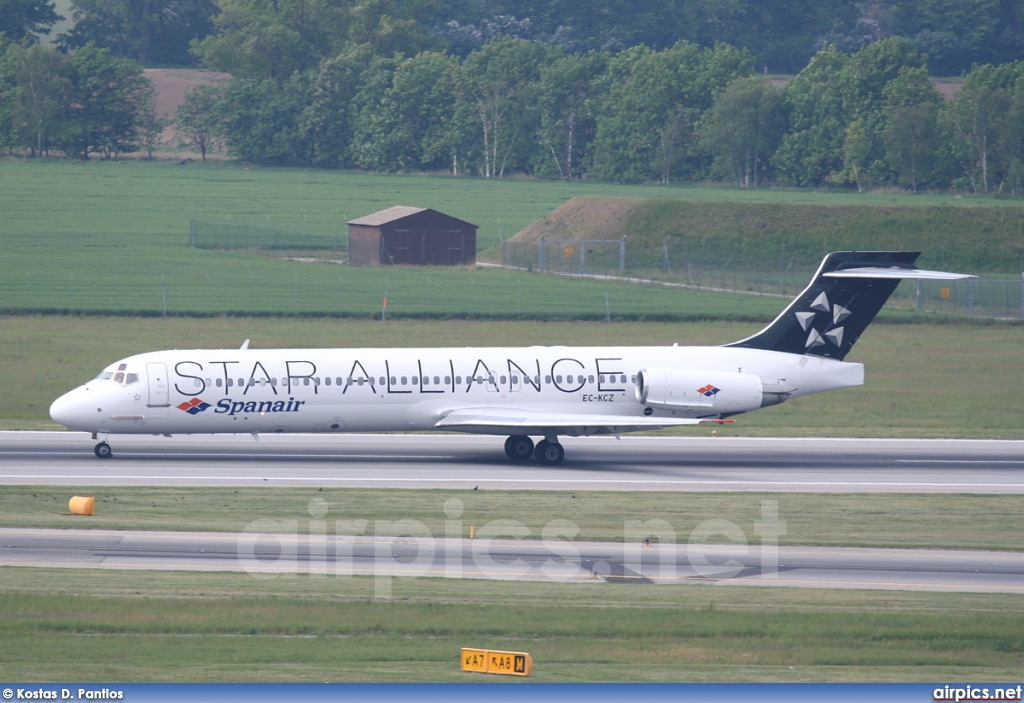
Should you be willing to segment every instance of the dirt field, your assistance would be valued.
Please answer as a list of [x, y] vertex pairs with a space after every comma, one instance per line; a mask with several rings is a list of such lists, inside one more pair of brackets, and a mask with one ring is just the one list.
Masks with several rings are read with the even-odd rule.
[[576, 197], [570, 200], [549, 214], [542, 220], [531, 225], [514, 236], [511, 241], [522, 242], [537, 242], [541, 235], [570, 239], [584, 238], [595, 239], [617, 239], [623, 236], [626, 230], [625, 221], [630, 212], [641, 203], [623, 199], [581, 198]]
[[[157, 92], [157, 113], [161, 116], [173, 119], [176, 109], [183, 101], [187, 90], [201, 84], [209, 84], [218, 85], [226, 83], [230, 77], [228, 73], [202, 69], [145, 69], [144, 74], [153, 84]], [[172, 144], [175, 134], [173, 125], [164, 132], [164, 141]]]

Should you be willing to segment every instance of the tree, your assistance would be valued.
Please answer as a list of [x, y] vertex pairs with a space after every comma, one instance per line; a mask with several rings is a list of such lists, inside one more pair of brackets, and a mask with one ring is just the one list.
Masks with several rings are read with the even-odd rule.
[[[849, 57], [829, 45], [817, 53], [808, 65], [787, 87], [787, 95], [792, 109], [790, 127], [773, 159], [781, 180], [794, 185], [811, 186], [831, 181], [843, 183], [863, 180], [865, 170], [874, 181], [892, 180], [882, 139], [885, 123], [883, 111], [885, 86], [897, 77], [903, 68], [921, 68], [924, 62], [906, 39], [890, 38], [869, 45]], [[853, 140], [850, 145], [858, 156], [856, 176], [848, 157], [846, 141], [848, 137]], [[856, 120], [862, 121], [854, 133], [848, 134], [849, 127]]]
[[234, 78], [270, 79], [281, 84], [296, 72], [312, 69], [338, 48], [348, 20], [347, 8], [329, 0], [220, 0], [219, 5], [221, 11], [213, 20], [218, 32], [192, 43], [192, 50], [208, 67], [231, 73]]
[[959, 166], [972, 192], [988, 193], [992, 183], [1001, 177], [1000, 164], [999, 144], [1006, 144], [1008, 131], [1016, 118], [1010, 111], [1013, 100], [1012, 92], [1018, 72], [1022, 70], [1017, 64], [999, 68], [987, 65], [977, 67], [966, 76], [958, 93], [941, 113], [941, 121], [949, 143], [952, 156]]
[[53, 0], [0, 0], [0, 35], [6, 35], [7, 39], [14, 42], [20, 42], [26, 39], [32, 44], [38, 41], [37, 35], [47, 33], [54, 24], [63, 20], [63, 16], [57, 14]]
[[594, 175], [603, 179], [631, 182], [654, 180], [666, 184], [679, 177], [695, 176], [707, 166], [701, 159], [705, 152], [698, 152], [695, 127], [704, 113], [711, 107], [714, 94], [737, 77], [750, 75], [753, 59], [749, 54], [725, 45], [718, 45], [713, 49], [703, 49], [689, 42], [679, 42], [670, 49], [658, 53], [636, 48], [618, 55], [609, 64], [609, 69], [602, 83], [605, 89], [597, 115], [597, 131], [594, 144]]
[[364, 46], [343, 53], [322, 63], [311, 80], [308, 102], [303, 107], [299, 122], [300, 133], [308, 148], [313, 163], [329, 166], [344, 166], [350, 164], [350, 147], [352, 140], [352, 104], [361, 86], [371, 60], [370, 49]]
[[137, 150], [139, 125], [146, 111], [152, 109], [154, 88], [144, 76], [141, 68], [135, 61], [114, 57], [109, 50], [90, 44], [75, 52], [71, 58], [73, 72], [69, 99], [64, 116], [64, 128], [60, 139], [62, 151], [88, 160], [90, 153], [101, 153], [108, 159], [118, 154]]
[[441, 48], [444, 42], [422, 25], [430, 16], [431, 4], [398, 0], [219, 0], [220, 13], [213, 19], [218, 32], [193, 44], [193, 50], [207, 66], [229, 72], [236, 77], [272, 79], [280, 83], [298, 71], [314, 70], [323, 61], [368, 46], [375, 54], [387, 57], [410, 55]]
[[310, 161], [310, 145], [300, 131], [300, 117], [310, 98], [310, 76], [298, 73], [281, 85], [271, 80], [241, 79], [234, 78], [225, 86], [222, 103], [225, 141], [229, 153], [246, 159], [282, 163], [290, 161]]
[[532, 145], [532, 137], [536, 132], [538, 115], [536, 106], [541, 64], [554, 58], [555, 50], [520, 39], [501, 38], [490, 42], [469, 56], [462, 65], [459, 80], [460, 100], [476, 117], [482, 148], [481, 174], [486, 178], [504, 176], [512, 166], [523, 166], [530, 159], [526, 153]]
[[834, 180], [842, 183], [852, 180], [856, 185], [858, 193], [863, 191], [862, 183], [865, 178], [872, 147], [871, 141], [862, 118], [858, 118], [849, 124], [846, 130], [843, 142], [843, 170], [833, 176]]
[[26, 46], [13, 44], [8, 52], [15, 89], [11, 92], [10, 113], [13, 140], [10, 144], [28, 148], [33, 156], [40, 157], [47, 153], [60, 136], [70, 96], [74, 69], [71, 60], [56, 50], [38, 45]]
[[196, 86], [186, 91], [185, 98], [176, 111], [175, 122], [178, 144], [183, 147], [195, 147], [200, 149], [202, 160], [206, 160], [207, 151], [218, 148], [223, 144], [224, 129], [221, 106], [222, 92], [217, 86], [206, 84]]
[[735, 80], [716, 96], [712, 107], [701, 124], [701, 145], [714, 155], [714, 171], [717, 175], [733, 179], [743, 187], [755, 187], [769, 165], [771, 156], [777, 148], [786, 129], [785, 101], [783, 90], [762, 78], [750, 77]]
[[387, 83], [382, 89], [378, 89], [378, 80], [372, 76], [367, 78], [356, 102], [361, 104], [354, 126], [353, 159], [358, 166], [371, 170], [391, 171], [446, 168], [451, 165], [460, 141], [466, 134], [455, 128], [456, 76], [459, 64], [452, 57], [436, 52], [424, 52], [412, 58], [393, 63], [391, 70], [379, 74]]
[[108, 48], [114, 56], [134, 59], [143, 64], [188, 64], [196, 62], [189, 50], [190, 41], [208, 36], [214, 29], [212, 19], [218, 10], [213, 0], [71, 0], [72, 13], [75, 23], [72, 29], [59, 37], [58, 44], [67, 51], [85, 46], [91, 42], [102, 48]]
[[568, 55], [541, 66], [539, 93], [540, 120], [537, 135], [545, 149], [537, 155], [539, 173], [556, 173], [561, 180], [577, 179], [582, 176], [586, 155], [594, 139], [596, 125], [593, 109], [598, 93], [598, 79], [606, 69], [610, 56], [602, 52], [591, 52], [583, 56]]
[[926, 182], [931, 178], [938, 151], [938, 115], [942, 100], [933, 82], [923, 68], [904, 67], [895, 80], [890, 81], [883, 90], [885, 127], [883, 133], [883, 140], [886, 161], [897, 174], [900, 185], [909, 186], [915, 191], [920, 183]]
[[152, 161], [155, 148], [165, 144], [164, 131], [175, 122], [170, 118], [156, 113], [155, 97], [149, 107], [144, 110], [140, 118], [138, 129], [139, 141], [139, 147], [147, 151], [147, 159]]

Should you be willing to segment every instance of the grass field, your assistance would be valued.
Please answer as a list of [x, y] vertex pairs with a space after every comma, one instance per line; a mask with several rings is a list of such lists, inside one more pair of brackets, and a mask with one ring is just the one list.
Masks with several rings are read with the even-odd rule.
[[[353, 347], [566, 344], [722, 344], [754, 333], [786, 304], [785, 300], [691, 293], [493, 272], [368, 271], [276, 260], [250, 253], [188, 249], [188, 217], [264, 218], [305, 231], [338, 233], [346, 220], [396, 204], [429, 206], [480, 225], [481, 249], [510, 236], [574, 196], [654, 198], [702, 203], [947, 206], [976, 212], [1021, 206], [1015, 202], [946, 196], [516, 182], [258, 168], [229, 164], [34, 162], [0, 158], [0, 310], [108, 311], [124, 317], [53, 315], [0, 317], [0, 428], [54, 428], [46, 413], [52, 398], [90, 378], [114, 359], [159, 348], [232, 348], [251, 337], [253, 347]], [[397, 578], [390, 601], [375, 600], [372, 578], [256, 580], [246, 575], [0, 568], [0, 666], [6, 679], [29, 681], [477, 681], [457, 668], [458, 648], [472, 646], [531, 651], [538, 681], [1018, 681], [1024, 652], [1024, 600], [1016, 596], [690, 586], [478, 582]], [[848, 360], [867, 364], [866, 386], [803, 399], [745, 417], [719, 434], [1024, 438], [1020, 328], [998, 324], [878, 324], [867, 331]], [[997, 496], [838, 496], [775, 494], [790, 543], [1019, 549], [1023, 516], [1017, 499]], [[759, 495], [588, 495], [572, 506], [559, 493], [463, 495], [466, 522], [506, 516], [539, 526], [556, 517], [575, 520], [590, 539], [617, 539], [624, 517], [664, 518], [684, 534], [706, 517], [729, 517], [746, 529], [758, 517]], [[305, 491], [102, 489], [95, 527], [239, 529], [256, 517], [309, 519]], [[439, 526], [443, 491], [330, 491], [331, 517], [412, 518]], [[68, 491], [86, 486], [0, 488], [0, 524], [81, 527], [64, 515]], [[671, 314], [699, 322], [601, 322], [369, 321], [386, 289], [395, 315], [499, 310], [503, 317], [604, 317], [606, 291], [612, 317]], [[217, 316], [230, 312], [353, 314], [363, 319]], [[889, 321], [934, 321], [935, 316], [886, 313]], [[166, 303], [171, 319], [129, 317], [131, 311], [161, 312]], [[207, 312], [208, 318], [174, 318], [176, 312]], [[1006, 272], [1015, 272], [1019, 257], [1006, 257]]]
[[[367, 316], [377, 313], [386, 290], [392, 315], [531, 318], [672, 316], [687, 319], [687, 304], [709, 316], [728, 314], [721, 307], [761, 314], [753, 298], [727, 305], [695, 297], [680, 305], [677, 292], [593, 282], [573, 282], [520, 273], [395, 269], [360, 269], [271, 258], [267, 253], [204, 250], [188, 247], [189, 218], [260, 222], [290, 231], [342, 235], [346, 221], [396, 204], [428, 206], [480, 225], [478, 250], [491, 248], [576, 196], [610, 197], [686, 204], [682, 214], [655, 204], [624, 232], [637, 247], [657, 250], [663, 238], [683, 230], [700, 242], [693, 254], [704, 256], [712, 244], [788, 269], [793, 259], [777, 254], [780, 235], [784, 251], [820, 250], [831, 231], [835, 245], [926, 245], [931, 260], [1016, 278], [1023, 255], [1024, 212], [1018, 202], [937, 195], [825, 193], [791, 190], [748, 191], [717, 187], [670, 187], [449, 178], [441, 176], [391, 176], [315, 170], [254, 168], [230, 163], [32, 161], [0, 158], [0, 311], [141, 314], [321, 314]], [[804, 285], [810, 264], [802, 260], [783, 285], [795, 290]], [[864, 236], [850, 239], [850, 228]]]
[[391, 600], [375, 600], [373, 578], [305, 578], [259, 580], [240, 574], [139, 572], [0, 568], [0, 658], [9, 681], [482, 681], [458, 670], [458, 649], [468, 646], [531, 652], [534, 662], [533, 682], [635, 681], [1018, 681], [1024, 640], [1024, 601], [1018, 596], [694, 586], [656, 586], [458, 581], [439, 579], [395, 579]]
[[[676, 536], [662, 535], [660, 540], [686, 543], [697, 526], [712, 519], [728, 520], [755, 541], [755, 522], [762, 520], [762, 500], [776, 501], [786, 532], [779, 539], [779, 545], [1004, 550], [1019, 549], [1024, 520], [1018, 495], [805, 494], [797, 493], [659, 493], [584, 491], [570, 495], [564, 491], [466, 491], [309, 488], [247, 488], [83, 487], [0, 486], [0, 513], [5, 527], [124, 529], [241, 532], [255, 520], [298, 521], [298, 532], [306, 535], [310, 528], [308, 506], [313, 497], [327, 502], [328, 533], [351, 534], [353, 521], [369, 520], [368, 534], [388, 534], [382, 524], [387, 521], [416, 520], [436, 536], [454, 536], [442, 506], [452, 496], [462, 501], [461, 536], [469, 538], [471, 525], [479, 528], [496, 520], [513, 520], [526, 526], [535, 537], [553, 520], [568, 520], [579, 528], [578, 540], [620, 542], [625, 539], [625, 520], [659, 520], [671, 526]], [[97, 514], [87, 520], [68, 514], [68, 498], [80, 490], [96, 497]]]

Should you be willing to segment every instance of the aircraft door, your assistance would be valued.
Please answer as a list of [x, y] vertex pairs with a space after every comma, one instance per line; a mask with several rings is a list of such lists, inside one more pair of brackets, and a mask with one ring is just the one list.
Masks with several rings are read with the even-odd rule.
[[161, 362], [151, 362], [146, 365], [148, 379], [149, 393], [148, 407], [166, 407], [170, 405], [169, 394], [167, 368], [165, 363]]

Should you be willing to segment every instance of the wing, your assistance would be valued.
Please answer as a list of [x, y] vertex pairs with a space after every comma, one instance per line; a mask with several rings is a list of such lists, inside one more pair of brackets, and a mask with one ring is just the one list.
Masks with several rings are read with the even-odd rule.
[[550, 433], [574, 436], [601, 434], [617, 434], [634, 431], [658, 429], [673, 426], [691, 425], [709, 421], [692, 418], [651, 418], [637, 416], [570, 414], [535, 412], [530, 410], [483, 407], [454, 410], [436, 423], [435, 428], [486, 434], [505, 434], [542, 435]]

